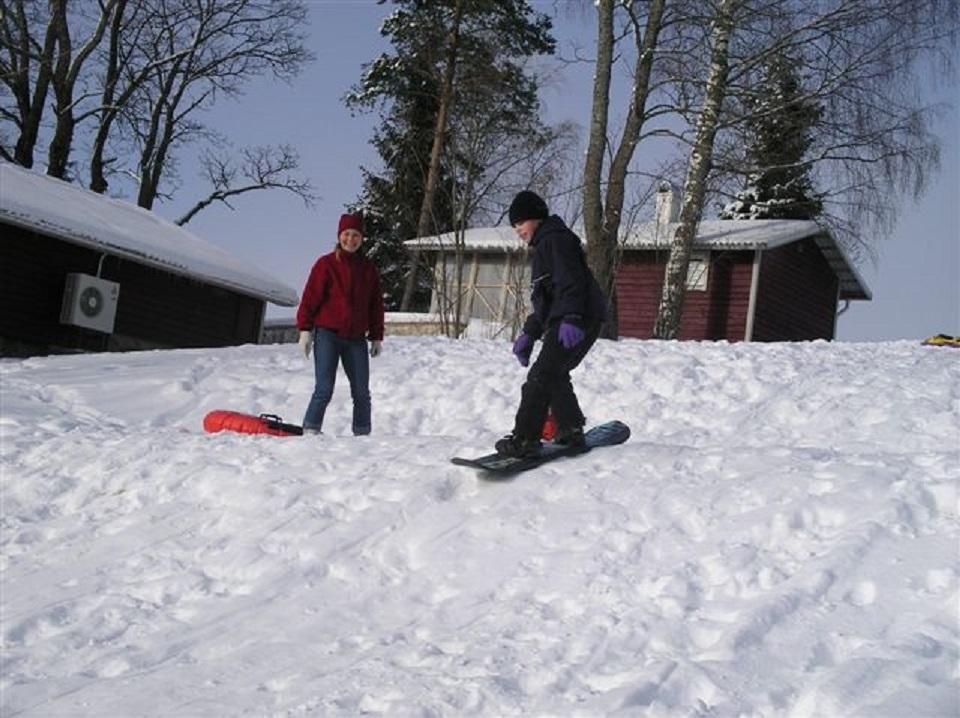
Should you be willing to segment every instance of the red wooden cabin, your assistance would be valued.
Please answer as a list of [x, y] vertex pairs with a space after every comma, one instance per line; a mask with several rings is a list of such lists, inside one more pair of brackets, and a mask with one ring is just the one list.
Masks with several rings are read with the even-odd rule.
[[[870, 291], [831, 234], [810, 220], [709, 220], [700, 224], [689, 273], [679, 338], [684, 340], [791, 341], [835, 338], [839, 302], [871, 299]], [[508, 227], [470, 229], [458, 236], [451, 234], [410, 240], [407, 244], [431, 255], [437, 276], [447, 278], [436, 283], [431, 312], [446, 311], [458, 297], [462, 317], [484, 320], [503, 327], [501, 334], [513, 334], [527, 293], [526, 259], [521, 242]], [[651, 338], [675, 223], [649, 223], [624, 234], [616, 282], [621, 337]]]

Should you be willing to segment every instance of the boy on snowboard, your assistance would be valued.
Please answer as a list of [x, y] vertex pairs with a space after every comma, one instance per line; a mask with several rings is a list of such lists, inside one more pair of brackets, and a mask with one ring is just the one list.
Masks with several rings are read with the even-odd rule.
[[581, 362], [595, 342], [606, 314], [606, 301], [598, 284], [587, 265], [580, 238], [566, 226], [560, 217], [550, 215], [545, 201], [533, 191], [520, 191], [509, 206], [509, 222], [519, 237], [528, 244], [531, 257], [531, 274], [533, 311], [526, 319], [523, 329], [511, 349], [522, 366], [528, 366], [535, 341], [542, 339], [543, 345], [524, 383], [512, 433], [497, 441], [494, 448], [501, 455], [520, 457], [535, 455], [541, 450], [540, 437], [547, 414], [551, 408], [557, 424], [555, 442], [577, 447], [584, 444], [583, 428], [585, 421], [570, 380], [570, 372]]

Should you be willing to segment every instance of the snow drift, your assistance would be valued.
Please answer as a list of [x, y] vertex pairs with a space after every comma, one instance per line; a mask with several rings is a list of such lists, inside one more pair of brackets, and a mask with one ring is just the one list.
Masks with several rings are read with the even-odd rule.
[[342, 374], [321, 437], [287, 439], [202, 432], [201, 417], [214, 408], [273, 413], [298, 423], [312, 388], [311, 370], [292, 345], [46, 358], [2, 362], [2, 503], [0, 545], [2, 671], [0, 709], [4, 716], [340, 715], [949, 716], [958, 715], [958, 443], [960, 439], [960, 366], [955, 353], [912, 343], [756, 345], [601, 341], [574, 377], [589, 420], [622, 419], [634, 430], [628, 444], [555, 463], [506, 483], [490, 484], [447, 458], [483, 452], [510, 426], [523, 375], [504, 342], [390, 337], [372, 368], [374, 434], [359, 439], [349, 435], [349, 390]]

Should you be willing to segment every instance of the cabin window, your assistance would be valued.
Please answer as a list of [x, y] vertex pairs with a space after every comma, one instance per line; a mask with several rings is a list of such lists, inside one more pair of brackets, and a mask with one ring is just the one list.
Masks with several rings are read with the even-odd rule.
[[706, 291], [708, 286], [709, 264], [709, 252], [692, 252], [689, 263], [687, 276], [686, 287], [687, 291]]
[[503, 287], [506, 281], [506, 255], [477, 254], [477, 269], [474, 287], [474, 293], [471, 316], [477, 318], [487, 320], [493, 320], [498, 318], [503, 291]]
[[471, 276], [474, 259], [473, 253], [463, 252], [460, 256], [459, 264], [456, 253], [438, 253], [435, 268], [435, 281], [431, 304], [431, 312], [451, 315], [456, 313], [459, 301], [461, 317], [466, 316], [469, 307]]
[[462, 273], [458, 284], [456, 257], [452, 254], [438, 257], [435, 267], [436, 282], [430, 311], [456, 311], [456, 300], [459, 294], [461, 316], [497, 322], [511, 322], [515, 315], [525, 316], [529, 291], [529, 272], [526, 259], [521, 253], [481, 252], [465, 252], [462, 261]]

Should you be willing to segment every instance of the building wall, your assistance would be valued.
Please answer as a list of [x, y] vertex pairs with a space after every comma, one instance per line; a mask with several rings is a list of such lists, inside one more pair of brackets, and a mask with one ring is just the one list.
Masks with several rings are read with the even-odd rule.
[[833, 339], [839, 287], [838, 279], [812, 238], [762, 252], [753, 340], [758, 341], [792, 341], [822, 339]]
[[431, 299], [430, 312], [436, 314], [445, 311], [450, 315], [456, 314], [456, 302], [459, 297], [461, 317], [511, 324], [517, 316], [524, 318], [529, 311], [529, 261], [522, 252], [490, 252], [467, 250], [462, 253], [460, 292], [456, 292], [454, 287], [458, 286], [456, 257], [453, 252], [447, 253], [430, 252], [430, 261], [434, 269], [435, 281]]
[[[710, 252], [706, 291], [687, 290], [679, 334], [680, 340], [719, 340], [740, 341], [744, 339], [753, 259], [753, 252]], [[668, 251], [628, 251], [624, 253], [616, 281], [618, 300], [620, 336], [651, 339], [661, 294]]]
[[[833, 337], [838, 287], [838, 279], [813, 240], [809, 239], [762, 252], [753, 341], [794, 341]], [[678, 339], [743, 341], [745, 336], [754, 258], [754, 251], [714, 251], [709, 253], [707, 282], [705, 290], [687, 289]], [[665, 250], [629, 250], [624, 252], [616, 281], [619, 305], [619, 326], [621, 336], [647, 339], [652, 337], [668, 254]], [[516, 277], [505, 279], [510, 273], [502, 268], [484, 290], [494, 295], [493, 285], [504, 283], [500, 307], [511, 301], [511, 312], [504, 312], [504, 320], [518, 310], [513, 299], [526, 297], [527, 288], [516, 289]], [[476, 305], [471, 294], [479, 274], [472, 270], [474, 257], [468, 256], [464, 273], [466, 286], [465, 305], [475, 313]], [[506, 269], [507, 254], [486, 253], [485, 262], [497, 262]], [[438, 304], [435, 291], [434, 308]]]
[[[385, 312], [385, 337], [400, 336], [440, 336], [444, 334], [444, 325], [438, 315], [427, 313], [403, 313]], [[260, 340], [260, 344], [284, 344], [297, 343], [300, 335], [294, 318], [287, 319], [274, 319], [265, 321]]]
[[0, 288], [0, 354], [8, 356], [46, 353], [52, 351], [116, 351], [133, 349], [224, 346], [258, 342], [263, 318], [264, 301], [112, 256], [105, 258], [100, 276], [121, 284], [114, 333], [110, 335], [59, 323], [66, 274], [74, 272], [96, 275], [101, 254], [93, 250], [16, 227], [0, 224], [4, 237], [0, 244], [1, 275]]

